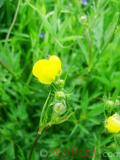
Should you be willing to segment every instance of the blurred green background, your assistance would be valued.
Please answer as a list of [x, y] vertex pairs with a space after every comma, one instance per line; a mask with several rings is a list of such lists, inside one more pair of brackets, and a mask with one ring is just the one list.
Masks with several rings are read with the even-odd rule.
[[[74, 114], [68, 121], [59, 125], [56, 125], [46, 130], [39, 140], [34, 150], [32, 160], [60, 160], [77, 160], [81, 159], [90, 160], [119, 160], [119, 156], [103, 156], [103, 152], [114, 152], [120, 150], [120, 136], [109, 134], [104, 127], [105, 118], [116, 112], [120, 114], [119, 104], [111, 106], [108, 102], [110, 101], [119, 101], [120, 91], [120, 6], [120, 0], [91, 0], [87, 1], [73, 0], [0, 0], [0, 160], [26, 160], [38, 129], [39, 120], [42, 108], [49, 91], [49, 86], [42, 85], [32, 76], [31, 72], [34, 62], [41, 58], [45, 58], [52, 54], [58, 55], [61, 59], [63, 68], [62, 78], [64, 79], [67, 76], [65, 87], [66, 91], [70, 94], [69, 99], [69, 107], [73, 110]], [[40, 157], [40, 151], [45, 148], [49, 153], [49, 145], [53, 151], [56, 146], [60, 149], [67, 149], [72, 150], [72, 146], [74, 146], [78, 149], [84, 149], [88, 150], [92, 147], [99, 149], [97, 152], [98, 157], [82, 157], [70, 154], [70, 157], [57, 157], [54, 153], [49, 157]]]

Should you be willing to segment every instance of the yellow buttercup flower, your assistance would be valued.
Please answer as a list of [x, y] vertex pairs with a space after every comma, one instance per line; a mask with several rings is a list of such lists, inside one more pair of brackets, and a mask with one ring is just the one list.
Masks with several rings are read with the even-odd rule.
[[119, 114], [115, 114], [107, 118], [105, 122], [105, 126], [110, 133], [116, 133], [120, 132], [120, 115]]
[[50, 59], [41, 59], [37, 61], [34, 65], [32, 70], [32, 74], [36, 77], [37, 77], [40, 82], [46, 84], [50, 84], [55, 81], [56, 77], [60, 74], [62, 70], [61, 65], [61, 60], [59, 59], [60, 58], [54, 55], [53, 55], [48, 58]]

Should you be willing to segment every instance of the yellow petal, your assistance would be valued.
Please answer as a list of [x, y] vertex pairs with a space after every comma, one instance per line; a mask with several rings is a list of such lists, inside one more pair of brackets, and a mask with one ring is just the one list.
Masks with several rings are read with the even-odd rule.
[[54, 55], [53, 55], [51, 56], [50, 56], [49, 60], [52, 72], [53, 75], [57, 75], [61, 73], [62, 69], [61, 68], [62, 64], [61, 66], [61, 60], [59, 59], [60, 58]]
[[39, 60], [34, 64], [32, 72], [35, 77], [37, 77], [40, 82], [46, 84], [51, 84], [54, 79], [54, 77], [51, 77], [50, 72], [49, 61], [45, 59], [40, 59], [42, 60]]

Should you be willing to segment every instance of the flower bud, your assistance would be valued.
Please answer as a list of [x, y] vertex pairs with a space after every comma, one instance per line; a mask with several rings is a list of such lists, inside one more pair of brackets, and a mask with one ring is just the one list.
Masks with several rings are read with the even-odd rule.
[[111, 100], [104, 100], [104, 102], [106, 105], [111, 107], [118, 106], [120, 105], [120, 102], [117, 98], [115, 101]]
[[85, 15], [80, 17], [80, 21], [82, 24], [86, 24], [87, 20], [87, 16]]
[[105, 104], [112, 107], [114, 106], [114, 102], [111, 100], [107, 100], [106, 99]]
[[59, 115], [61, 115], [65, 113], [66, 111], [66, 104], [62, 102], [57, 102], [54, 106], [53, 108], [54, 112], [58, 114]]
[[65, 98], [65, 93], [62, 91], [57, 91], [55, 94], [56, 99], [60, 99], [58, 100], [63, 99]]
[[64, 86], [65, 81], [61, 79], [58, 79], [56, 82], [56, 83], [59, 87], [63, 88]]

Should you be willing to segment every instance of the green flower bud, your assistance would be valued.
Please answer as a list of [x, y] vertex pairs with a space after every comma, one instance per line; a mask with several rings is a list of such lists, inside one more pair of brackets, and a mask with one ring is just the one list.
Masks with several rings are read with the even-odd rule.
[[107, 99], [109, 100], [104, 100], [104, 102], [106, 105], [111, 107], [118, 106], [120, 105], [120, 102], [117, 98], [115, 101], [111, 100]]
[[63, 88], [64, 86], [65, 81], [61, 79], [58, 79], [56, 82], [56, 83], [59, 87]]
[[114, 105], [114, 101], [110, 100], [106, 100], [105, 103], [106, 105], [111, 106], [113, 107]]
[[55, 94], [56, 99], [60, 99], [58, 100], [62, 99], [65, 99], [65, 93], [62, 91], [57, 91]]
[[53, 108], [54, 112], [58, 114], [59, 115], [61, 115], [65, 113], [66, 111], [66, 104], [62, 102], [57, 102], [54, 106]]
[[87, 17], [88, 16], [84, 15], [80, 17], [80, 21], [82, 24], [86, 24], [87, 22]]

